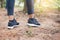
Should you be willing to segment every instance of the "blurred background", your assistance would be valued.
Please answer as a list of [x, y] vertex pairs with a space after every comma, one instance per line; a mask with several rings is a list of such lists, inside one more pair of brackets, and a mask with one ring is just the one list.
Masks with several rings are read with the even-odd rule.
[[6, 9], [6, 0], [0, 0], [0, 40], [60, 40], [60, 0], [34, 0], [34, 7], [35, 11], [34, 9], [35, 17], [39, 22], [40, 23], [42, 24], [40, 26], [35, 28], [36, 27], [30, 27], [26, 26], [27, 18], [28, 20], [28, 15], [26, 15], [27, 13], [26, 1], [24, 0], [15, 0], [15, 9], [14, 14], [17, 14], [13, 16], [16, 18], [17, 18], [18, 22], [22, 25], [19, 25], [19, 27], [15, 28], [12, 30], [8, 30], [7, 27], [8, 27], [7, 24], [9, 19], [8, 18], [7, 13], [5, 7]]
[[[54, 10], [52, 9], [60, 10], [60, 0], [34, 0], [35, 4], [34, 5], [36, 11], [38, 8], [39, 12], [42, 12], [46, 10], [52, 10], [50, 9]], [[21, 8], [19, 9], [22, 10], [26, 12], [26, 7], [25, 0], [15, 0], [15, 7]], [[6, 0], [0, 0], [0, 8], [2, 8], [6, 6]]]

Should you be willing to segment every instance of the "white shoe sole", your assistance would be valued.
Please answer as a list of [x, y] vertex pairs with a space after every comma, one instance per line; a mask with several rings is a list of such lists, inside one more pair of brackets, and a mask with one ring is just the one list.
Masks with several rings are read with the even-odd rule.
[[9, 27], [8, 25], [8, 29], [13, 29], [14, 27], [15, 26]]
[[8, 25], [8, 29], [12, 29], [18, 26], [19, 25], [17, 25], [10, 27]]
[[38, 25], [27, 23], [28, 26], [35, 26], [36, 27], [40, 25]]

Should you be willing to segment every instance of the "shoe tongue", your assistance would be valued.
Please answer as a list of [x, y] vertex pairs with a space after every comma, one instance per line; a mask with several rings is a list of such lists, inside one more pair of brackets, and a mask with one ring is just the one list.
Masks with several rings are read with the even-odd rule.
[[35, 18], [28, 18], [32, 20]]
[[15, 19], [11, 20], [8, 21], [12, 22], [16, 20]]
[[9, 20], [9, 22], [12, 22], [14, 20]]

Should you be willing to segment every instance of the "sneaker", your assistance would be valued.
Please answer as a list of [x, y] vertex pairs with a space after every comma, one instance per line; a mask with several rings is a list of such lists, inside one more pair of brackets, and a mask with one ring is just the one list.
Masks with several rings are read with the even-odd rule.
[[13, 29], [13, 28], [18, 26], [19, 24], [15, 19], [8, 22], [8, 29]]
[[28, 24], [26, 25], [31, 26], [32, 26], [36, 27], [40, 25], [40, 24], [35, 18], [31, 18], [28, 20]]

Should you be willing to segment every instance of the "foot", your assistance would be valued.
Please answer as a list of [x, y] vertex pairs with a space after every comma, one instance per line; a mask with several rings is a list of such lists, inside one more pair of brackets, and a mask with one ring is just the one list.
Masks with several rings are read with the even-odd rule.
[[13, 29], [13, 28], [18, 26], [19, 24], [15, 19], [14, 20], [10, 20], [8, 23], [8, 29]]
[[40, 25], [40, 24], [35, 18], [31, 18], [28, 20], [28, 24], [26, 25], [31, 26], [32, 26], [36, 27]]

